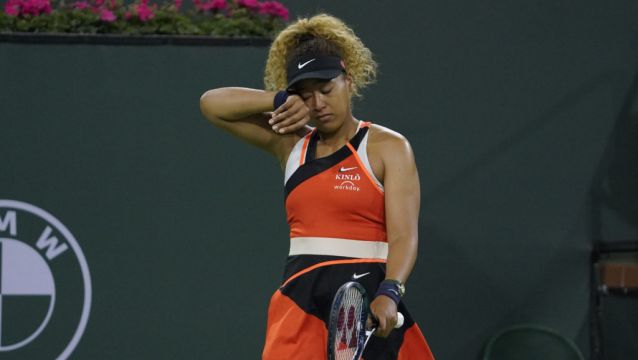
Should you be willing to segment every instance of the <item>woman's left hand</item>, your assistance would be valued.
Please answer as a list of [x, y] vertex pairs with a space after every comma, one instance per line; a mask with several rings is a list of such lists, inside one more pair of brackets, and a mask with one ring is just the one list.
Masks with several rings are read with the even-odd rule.
[[310, 110], [301, 97], [295, 94], [290, 94], [286, 100], [286, 102], [272, 112], [269, 123], [274, 131], [280, 134], [284, 134], [293, 133], [305, 126], [310, 120]]
[[379, 295], [370, 303], [370, 311], [378, 321], [378, 325], [374, 335], [385, 338], [387, 337], [394, 328], [397, 322], [397, 305], [392, 299], [384, 295]]

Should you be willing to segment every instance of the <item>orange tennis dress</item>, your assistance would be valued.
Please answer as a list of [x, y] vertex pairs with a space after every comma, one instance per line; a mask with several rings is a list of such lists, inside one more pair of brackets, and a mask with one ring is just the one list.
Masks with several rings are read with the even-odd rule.
[[[338, 151], [326, 157], [315, 159], [318, 135], [315, 129], [295, 145], [288, 159], [285, 174], [285, 203], [290, 233], [290, 251], [285, 269], [283, 283], [272, 297], [269, 306], [266, 339], [262, 356], [263, 360], [325, 360], [327, 356], [327, 328], [332, 300], [338, 288], [345, 282], [356, 281], [362, 284], [370, 297], [375, 293], [379, 284], [385, 277], [385, 264], [388, 253], [383, 185], [373, 175], [367, 156], [367, 141], [370, 122], [359, 122], [359, 127], [354, 137]], [[398, 307], [405, 317], [403, 328], [393, 330], [388, 338], [372, 337], [362, 355], [365, 360], [397, 359], [402, 360], [429, 360], [434, 358], [424, 337], [402, 301]]]

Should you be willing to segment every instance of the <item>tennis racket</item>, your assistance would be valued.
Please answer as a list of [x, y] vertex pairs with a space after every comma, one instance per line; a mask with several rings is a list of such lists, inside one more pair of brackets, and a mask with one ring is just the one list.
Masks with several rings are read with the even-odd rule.
[[[347, 282], [340, 287], [336, 293], [332, 304], [329, 322], [328, 345], [328, 360], [359, 360], [362, 355], [366, 345], [377, 328], [366, 329], [366, 324], [369, 314], [369, 305], [367, 295], [363, 286], [356, 282]], [[403, 325], [404, 319], [402, 314], [398, 312], [398, 320], [395, 328], [399, 328]]]

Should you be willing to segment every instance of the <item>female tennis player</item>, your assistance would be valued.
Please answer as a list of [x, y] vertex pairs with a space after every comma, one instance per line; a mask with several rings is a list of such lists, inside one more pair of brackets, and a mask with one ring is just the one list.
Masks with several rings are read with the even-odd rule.
[[[425, 339], [401, 299], [405, 291], [405, 284], [416, 260], [420, 186], [413, 153], [409, 143], [403, 136], [383, 126], [354, 118], [350, 100], [375, 79], [376, 65], [369, 50], [346, 24], [332, 16], [321, 14], [310, 18], [303, 18], [291, 24], [278, 35], [271, 45], [265, 71], [265, 90], [234, 87], [212, 89], [203, 94], [200, 101], [201, 111], [212, 124], [274, 155], [284, 173], [285, 204], [290, 232], [290, 250], [282, 284], [272, 297], [269, 307], [266, 338], [262, 356], [266, 360], [299, 359], [327, 359], [327, 327], [332, 299], [341, 284], [354, 280], [362, 284], [371, 296], [370, 310], [379, 324], [363, 355], [364, 360], [384, 359], [425, 360], [434, 359]], [[405, 324], [396, 330], [397, 310], [405, 316]]]

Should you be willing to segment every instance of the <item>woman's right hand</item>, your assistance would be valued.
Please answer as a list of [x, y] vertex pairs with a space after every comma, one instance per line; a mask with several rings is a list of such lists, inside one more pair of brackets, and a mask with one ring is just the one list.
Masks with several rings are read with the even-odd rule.
[[305, 126], [310, 120], [310, 110], [301, 97], [295, 94], [290, 94], [286, 100], [286, 102], [272, 112], [269, 124], [276, 133], [281, 134], [286, 134], [295, 132]]

